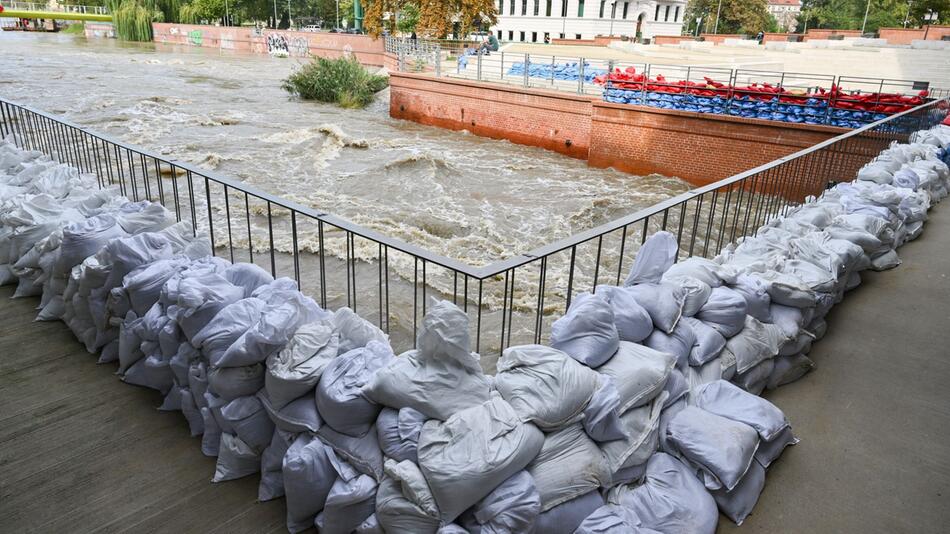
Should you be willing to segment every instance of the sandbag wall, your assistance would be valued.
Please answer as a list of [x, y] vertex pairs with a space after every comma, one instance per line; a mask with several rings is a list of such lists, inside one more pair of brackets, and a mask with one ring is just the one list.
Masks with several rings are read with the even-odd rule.
[[274, 277], [252, 264], [233, 264], [212, 256], [209, 242], [158, 204], [128, 201], [113, 190], [98, 190], [94, 178], [6, 142], [0, 145], [0, 283], [18, 283], [16, 296], [41, 295], [40, 320], [62, 319], [101, 363], [116, 362], [123, 381], [158, 390], [165, 398], [161, 409], [181, 411], [205, 454], [217, 457], [214, 482], [260, 474], [259, 499], [286, 498], [288, 531], [297, 532], [315, 525], [320, 532], [658, 532], [714, 532], [720, 511], [739, 524], [750, 513], [762, 489], [768, 467], [796, 439], [783, 412], [757, 394], [799, 378], [814, 366], [808, 355], [812, 343], [824, 336], [827, 311], [860, 283], [860, 271], [897, 266], [897, 247], [921, 234], [930, 204], [947, 195], [950, 126], [917, 133], [910, 144], [894, 145], [860, 171], [857, 181], [839, 185], [722, 251], [714, 260], [692, 258], [676, 263], [676, 239], [661, 231], [644, 244], [624, 285], [577, 296], [567, 314], [553, 324], [550, 344], [509, 347], [498, 360], [496, 376], [485, 376], [470, 342], [467, 315], [449, 302], [433, 302], [420, 330], [416, 349], [396, 357], [384, 333], [345, 307], [332, 314], [298, 291], [293, 280]]

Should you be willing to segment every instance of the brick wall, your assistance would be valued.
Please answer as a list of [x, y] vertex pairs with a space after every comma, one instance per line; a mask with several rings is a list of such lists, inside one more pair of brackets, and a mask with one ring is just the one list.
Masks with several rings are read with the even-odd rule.
[[943, 37], [950, 36], [950, 25], [924, 25], [925, 35], [924, 40], [942, 40]]
[[741, 34], [710, 34], [704, 33], [700, 36], [707, 42], [711, 42], [718, 45], [723, 43], [726, 39], [744, 39], [748, 36]]
[[692, 41], [696, 38], [689, 36], [654, 36], [652, 40], [653, 44], [661, 45], [666, 44], [677, 44], [683, 41]]
[[581, 39], [555, 38], [551, 39], [551, 43], [555, 45], [587, 46], [606, 46], [593, 39]]
[[279, 49], [286, 50], [290, 56], [305, 57], [309, 54], [314, 56], [334, 58], [352, 53], [363, 65], [384, 66], [384, 41], [364, 35], [342, 34], [315, 32], [301, 32], [281, 30], [265, 30], [259, 35], [255, 35], [253, 28], [179, 24], [175, 23], [153, 23], [153, 38], [155, 42], [265, 54], [271, 53]]
[[548, 149], [588, 161], [594, 167], [609, 167], [639, 175], [654, 173], [681, 177], [696, 185], [704, 185], [786, 156], [847, 131], [841, 128], [775, 122], [608, 103], [589, 97], [556, 92], [406, 73], [390, 73], [391, 96], [390, 113], [392, 117], [455, 130], [465, 129], [475, 134]]
[[763, 43], [772, 42], [789, 42], [789, 37], [794, 36], [801, 37], [801, 34], [781, 33], [765, 33], [763, 39]]
[[593, 104], [589, 164], [596, 167], [609, 167], [639, 175], [654, 173], [679, 177], [698, 185], [704, 185], [772, 161], [840, 134], [847, 130], [831, 127], [781, 123], [776, 122], [599, 102]]
[[888, 44], [901, 45], [910, 45], [913, 40], [924, 39], [925, 29], [886, 28], [880, 28], [878, 32], [880, 38], [887, 40]]
[[859, 30], [847, 30], [825, 29], [808, 29], [804, 37], [805, 41], [812, 39], [818, 39], [820, 40], [827, 39], [838, 36], [851, 37], [861, 37], [863, 33]]
[[590, 136], [591, 98], [562, 92], [527, 89], [494, 84], [393, 72], [390, 79], [391, 92], [390, 113], [392, 117], [455, 130], [468, 130], [474, 134], [552, 150], [576, 158], [587, 159]]

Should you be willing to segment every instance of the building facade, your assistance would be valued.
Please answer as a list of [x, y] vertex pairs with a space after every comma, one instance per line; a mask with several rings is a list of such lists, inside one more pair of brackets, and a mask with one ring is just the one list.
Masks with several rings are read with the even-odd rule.
[[797, 25], [797, 18], [801, 10], [801, 0], [768, 0], [767, 8], [769, 13], [775, 18], [781, 30], [787, 32], [795, 32]]
[[498, 22], [490, 29], [500, 40], [519, 42], [545, 42], [545, 39], [592, 39], [598, 35], [628, 36], [633, 39], [637, 35], [646, 40], [658, 35], [682, 35], [687, 0], [497, 0]]

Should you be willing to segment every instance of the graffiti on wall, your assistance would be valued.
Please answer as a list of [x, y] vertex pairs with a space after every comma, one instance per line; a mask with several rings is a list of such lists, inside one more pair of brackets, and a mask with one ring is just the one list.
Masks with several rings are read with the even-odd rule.
[[220, 45], [219, 45], [221, 49], [234, 49], [234, 36], [229, 33], [222, 33], [220, 37]]
[[300, 57], [305, 57], [309, 55], [309, 41], [304, 37], [295, 37], [289, 41], [289, 51], [291, 56]]
[[203, 36], [203, 32], [200, 30], [193, 30], [188, 32], [188, 40], [189, 44], [196, 46], [202, 46]]
[[267, 34], [266, 41], [267, 50], [270, 55], [285, 57], [290, 55], [289, 44], [285, 36], [277, 33]]

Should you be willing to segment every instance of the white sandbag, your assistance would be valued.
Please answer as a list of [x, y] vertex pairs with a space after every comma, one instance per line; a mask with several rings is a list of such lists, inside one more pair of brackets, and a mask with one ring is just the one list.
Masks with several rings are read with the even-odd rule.
[[467, 531], [482, 534], [493, 534], [529, 532], [533, 526], [540, 512], [540, 498], [532, 476], [526, 471], [522, 470], [511, 476], [465, 512], [458, 521]]
[[630, 291], [638, 303], [648, 312], [655, 327], [667, 333], [671, 333], [682, 315], [686, 297], [686, 292], [684, 288], [676, 284], [664, 282], [656, 284], [641, 284], [630, 287]]
[[695, 337], [695, 341], [688, 355], [688, 364], [691, 366], [700, 366], [713, 359], [719, 355], [726, 344], [726, 340], [718, 330], [699, 320], [692, 317], [684, 317], [682, 321], [693, 333]]
[[266, 391], [262, 389], [257, 395], [268, 414], [278, 430], [291, 433], [310, 432], [317, 432], [323, 423], [316, 406], [315, 400], [312, 395], [306, 394], [297, 399], [286, 404], [279, 409], [275, 408]]
[[493, 395], [489, 401], [461, 411], [444, 421], [430, 420], [425, 423], [419, 438], [417, 451], [420, 469], [424, 473], [438, 506], [442, 520], [446, 523], [453, 521], [466, 509], [482, 499], [503, 481], [526, 466], [537, 456], [546, 440], [541, 432], [534, 425], [522, 423], [513, 409], [500, 395]]
[[803, 353], [787, 356], [777, 356], [774, 361], [774, 366], [767, 383], [766, 387], [771, 390], [795, 381], [799, 379], [813, 369], [815, 366], [814, 362]]
[[679, 453], [673, 445], [667, 441], [667, 429], [671, 420], [688, 405], [688, 396], [676, 401], [663, 408], [660, 414], [658, 426], [658, 450], [678, 456]]
[[770, 313], [772, 317], [772, 324], [779, 327], [784, 337], [788, 339], [795, 339], [799, 334], [804, 323], [804, 316], [801, 308], [789, 306], [773, 303], [770, 307]]
[[333, 451], [319, 440], [304, 432], [298, 436], [288, 449], [282, 463], [282, 471], [287, 511], [287, 529], [294, 534], [312, 527], [316, 515], [324, 508], [327, 497], [336, 479], [336, 472], [330, 460]]
[[705, 282], [696, 278], [689, 276], [680, 276], [673, 278], [664, 277], [664, 281], [677, 286], [681, 287], [684, 293], [684, 299], [682, 313], [682, 317], [693, 317], [705, 304], [712, 292], [712, 287]]
[[386, 534], [380, 525], [374, 513], [355, 529], [354, 530], [354, 534]]
[[336, 462], [338, 476], [327, 497], [324, 510], [319, 513], [315, 520], [315, 525], [321, 534], [350, 534], [374, 513], [377, 487], [377, 482], [371, 477], [358, 473], [345, 463]]
[[255, 364], [250, 366], [223, 368], [212, 368], [207, 374], [208, 383], [210, 388], [215, 394], [228, 401], [241, 397], [253, 395], [264, 387], [264, 368], [262, 364]]
[[344, 307], [337, 310], [332, 317], [332, 321], [340, 339], [340, 353], [367, 346], [372, 341], [388, 345], [388, 336], [378, 328], [359, 316], [348, 307]]
[[890, 250], [885, 253], [872, 258], [870, 268], [875, 271], [882, 271], [894, 268], [900, 265], [901, 261], [895, 250]]
[[608, 504], [599, 508], [589, 515], [573, 533], [578, 534], [660, 534], [655, 530], [640, 526], [640, 520], [633, 511], [622, 506], [612, 504]]
[[688, 364], [689, 357], [697, 340], [696, 335], [687, 321], [680, 321], [676, 326], [671, 333], [668, 334], [661, 329], [657, 329], [642, 343], [647, 347], [673, 356], [675, 365], [680, 368], [685, 368]]
[[193, 437], [201, 435], [204, 431], [204, 425], [202, 415], [198, 407], [195, 402], [192, 392], [187, 388], [181, 388], [180, 393], [181, 397], [180, 402], [180, 408], [184, 417], [188, 423], [191, 436]]
[[435, 534], [440, 526], [439, 511], [434, 498], [424, 477], [418, 466], [407, 460], [398, 463], [388, 458], [385, 465], [385, 475], [377, 490], [375, 515], [379, 524], [387, 532], [402, 533]]
[[587, 366], [596, 368], [608, 360], [616, 352], [619, 341], [619, 336], [612, 307], [602, 296], [582, 293], [576, 296], [566, 314], [554, 322], [551, 327], [551, 346], [567, 354]]
[[271, 442], [261, 456], [261, 477], [258, 489], [258, 501], [264, 502], [285, 496], [282, 471], [283, 459], [293, 440], [291, 436], [282, 434], [279, 430], [275, 430]]
[[323, 311], [312, 299], [297, 291], [292, 291], [280, 297], [277, 304], [270, 303], [261, 315], [260, 320], [246, 331], [228, 348], [215, 365], [225, 367], [237, 367], [265, 361], [273, 353], [280, 350], [290, 339], [300, 326], [327, 316], [327, 312]]
[[559, 350], [541, 345], [523, 345], [506, 348], [496, 365], [497, 371], [494, 382], [495, 388], [512, 407], [523, 422], [531, 422], [544, 431], [555, 430], [580, 419], [598, 384], [598, 374]]
[[364, 347], [355, 348], [333, 359], [323, 373], [316, 389], [316, 405], [324, 421], [337, 431], [356, 437], [362, 436], [371, 428], [379, 413], [381, 406], [366, 398], [362, 393], [362, 388], [370, 380], [377, 370], [389, 364], [395, 357], [388, 343], [383, 343], [374, 340]]
[[141, 201], [141, 209], [131, 210], [120, 210], [117, 215], [117, 221], [124, 231], [130, 234], [139, 234], [145, 232], [157, 232], [175, 223], [175, 216], [161, 204], [148, 201]]
[[727, 283], [732, 284], [736, 274], [732, 269], [727, 266], [721, 265], [711, 260], [694, 256], [674, 264], [667, 270], [663, 276], [665, 281], [686, 277], [697, 279], [701, 281], [712, 288], [722, 285], [725, 280]]
[[596, 287], [596, 294], [602, 296], [610, 305], [613, 311], [615, 324], [621, 341], [639, 342], [646, 338], [653, 330], [653, 322], [648, 312], [638, 304], [631, 291], [627, 288], [612, 286], [602, 285]]
[[[671, 372], [663, 391], [667, 397], [664, 403], [664, 407], [668, 406], [687, 395], [690, 391], [690, 387], [683, 371], [674, 368]], [[686, 372], [689, 372], [687, 367]]]
[[260, 267], [252, 263], [244, 263], [242, 262], [231, 265], [223, 272], [223, 276], [232, 284], [244, 289], [244, 298], [250, 297], [252, 293], [260, 287], [271, 283], [275, 280], [272, 275]]
[[179, 311], [175, 318], [186, 338], [190, 341], [222, 310], [227, 306], [244, 298], [244, 290], [232, 284], [220, 275], [213, 273], [208, 273], [192, 277], [182, 278], [177, 287], [178, 293], [177, 304]]
[[337, 455], [350, 464], [360, 472], [372, 477], [376, 480], [382, 480], [384, 459], [376, 437], [376, 433], [371, 431], [360, 437], [355, 437], [337, 432], [328, 425], [322, 425], [316, 435], [325, 443], [330, 446]]
[[134, 385], [146, 387], [156, 390], [164, 395], [170, 390], [173, 384], [173, 377], [167, 361], [163, 360], [160, 355], [153, 354], [135, 362], [125, 373], [122, 377], [123, 382]]
[[660, 282], [665, 272], [669, 270], [676, 260], [678, 247], [675, 237], [671, 233], [664, 231], [659, 231], [646, 240], [638, 251], [634, 264], [629, 275], [623, 285], [628, 286], [640, 284], [656, 284]]
[[75, 265], [79, 264], [88, 257], [94, 254], [112, 240], [128, 236], [117, 224], [116, 218], [111, 215], [103, 214], [91, 217], [81, 222], [66, 225], [63, 229], [63, 240], [60, 246], [57, 260], [54, 268], [56, 272], [64, 274]]
[[617, 354], [596, 371], [611, 378], [618, 392], [620, 400], [619, 413], [623, 415], [627, 410], [647, 404], [662, 391], [676, 362], [675, 358], [669, 353], [657, 351], [648, 347], [629, 342], [621, 342]]
[[742, 273], [738, 275], [734, 284], [729, 287], [742, 296], [746, 302], [747, 306], [747, 314], [763, 322], [771, 322], [770, 310], [771, 298], [768, 292], [768, 284], [761, 278]]
[[212, 366], [219, 367], [225, 353], [228, 348], [250, 328], [258, 323], [267, 306], [264, 301], [254, 298], [245, 298], [225, 306], [203, 327], [191, 338], [191, 343], [202, 351], [203, 356], [209, 361]]
[[732, 491], [717, 490], [710, 492], [722, 513], [738, 525], [741, 525], [751, 512], [757, 502], [765, 483], [765, 469], [757, 462], [752, 462], [751, 466], [740, 482]]
[[429, 312], [423, 320], [417, 343], [419, 350], [402, 354], [376, 373], [363, 390], [367, 397], [380, 404], [396, 408], [411, 407], [431, 418], [443, 420], [466, 408], [478, 405], [489, 400], [490, 382], [483, 372], [477, 356], [471, 353], [467, 314], [446, 300], [430, 305]]
[[542, 512], [538, 517], [530, 534], [572, 534], [588, 515], [605, 504], [605, 502], [599, 491], [594, 490]]
[[598, 387], [584, 411], [582, 423], [589, 437], [598, 442], [604, 442], [624, 438], [625, 436], [620, 419], [620, 395], [611, 377], [599, 373], [598, 382]]
[[299, 327], [286, 346], [279, 352], [268, 357], [265, 384], [271, 401], [274, 407], [279, 409], [290, 402], [314, 390], [322, 374], [331, 361], [337, 356], [339, 347], [339, 336], [333, 330], [333, 324], [328, 320], [319, 320]]
[[736, 374], [742, 374], [763, 361], [777, 355], [781, 347], [789, 338], [785, 336], [782, 328], [774, 324], [762, 323], [750, 316], [746, 316], [743, 330], [726, 341], [726, 350], [730, 351], [736, 358]]
[[221, 414], [228, 423], [233, 432], [246, 444], [259, 455], [268, 445], [273, 437], [274, 425], [257, 396], [245, 396], [233, 400], [221, 407]]
[[388, 408], [382, 408], [376, 421], [376, 428], [377, 438], [381, 449], [385, 456], [400, 462], [406, 459], [414, 463], [418, 462], [417, 454], [417, 448], [419, 437], [426, 418], [422, 413], [407, 407], [399, 410]]
[[202, 407], [199, 412], [203, 422], [203, 432], [201, 436], [201, 448], [202, 452], [205, 456], [214, 457], [218, 457], [222, 432], [210, 409], [206, 407]]
[[621, 423], [627, 437], [600, 445], [611, 474], [615, 473], [623, 468], [644, 464], [658, 448], [658, 436], [659, 420], [662, 409], [668, 396], [663, 392], [649, 404], [630, 410], [621, 416]]
[[228, 433], [222, 433], [217, 459], [215, 471], [212, 482], [222, 482], [237, 479], [257, 473], [260, 468], [260, 455], [238, 437]]
[[770, 441], [790, 425], [781, 410], [765, 399], [746, 392], [724, 380], [719, 380], [702, 386], [696, 393], [694, 405], [698, 407], [720, 416], [749, 425], [756, 430], [763, 441]]
[[755, 456], [756, 462], [767, 469], [783, 452], [787, 446], [798, 444], [799, 440], [793, 433], [791, 427], [786, 427], [783, 431], [778, 434], [769, 441], [761, 441], [759, 447], [756, 451]]
[[544, 436], [543, 446], [527, 467], [528, 471], [534, 479], [541, 499], [541, 511], [547, 511], [560, 504], [573, 499], [610, 482], [612, 472], [605, 456], [596, 443], [589, 438], [579, 423]]
[[806, 308], [814, 306], [816, 297], [814, 290], [793, 274], [771, 270], [753, 274], [760, 278], [767, 284], [772, 305], [776, 304], [800, 308]]
[[755, 395], [761, 395], [774, 368], [774, 362], [771, 358], [763, 361], [753, 367], [744, 373], [738, 373], [730, 380], [735, 384], [744, 390]]
[[607, 499], [611, 504], [619, 505], [631, 511], [638, 518], [640, 527], [652, 529], [664, 533], [680, 533], [715, 534], [718, 522], [718, 510], [715, 502], [704, 486], [687, 466], [668, 454], [656, 453], [649, 459], [643, 484], [636, 486], [623, 485], [615, 487], [608, 492]]
[[680, 453], [703, 472], [703, 478], [706, 488], [713, 490], [724, 486], [727, 491], [734, 488], [748, 469], [759, 443], [759, 437], [755, 429], [745, 424], [722, 417], [693, 406], [688, 406], [671, 419], [667, 428], [667, 442], [675, 446]]
[[743, 295], [727, 287], [723, 286], [713, 289], [708, 300], [695, 317], [714, 328], [727, 338], [736, 335], [741, 329], [747, 313], [747, 305]]

